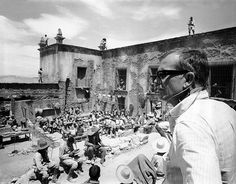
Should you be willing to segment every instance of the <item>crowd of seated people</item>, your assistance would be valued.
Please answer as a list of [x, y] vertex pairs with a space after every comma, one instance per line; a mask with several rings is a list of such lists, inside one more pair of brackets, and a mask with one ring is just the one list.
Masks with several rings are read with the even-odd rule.
[[128, 113], [123, 112], [119, 113], [117, 111], [113, 112], [108, 112], [98, 111], [100, 112], [92, 111], [88, 116], [81, 116], [81, 114], [71, 113], [73, 110], [71, 111], [67, 111], [63, 114], [57, 117], [51, 118], [42, 118], [38, 120], [39, 126], [44, 131], [50, 133], [59, 132], [65, 137], [69, 135], [76, 136], [82, 136], [90, 128], [94, 125], [98, 125], [101, 129], [102, 134], [114, 137], [118, 136], [118, 130], [122, 130], [130, 128], [134, 128], [134, 126], [141, 125], [145, 126], [151, 124], [156, 122], [154, 121], [159, 121], [160, 119], [154, 117], [154, 114], [147, 114], [143, 113], [142, 115], [138, 115], [134, 117], [129, 116]]
[[[108, 146], [104, 145], [101, 140], [100, 136], [104, 135], [108, 137], [113, 138], [121, 136], [122, 131], [129, 129], [133, 129], [135, 133], [140, 126], [145, 128], [151, 125], [155, 125], [160, 119], [156, 118], [154, 114], [143, 114], [132, 117], [128, 112], [123, 111], [119, 113], [116, 111], [112, 112], [94, 111], [85, 115], [76, 107], [77, 111], [73, 108], [71, 108], [64, 113], [56, 117], [49, 118], [37, 117], [36, 119], [36, 123], [43, 132], [51, 134], [57, 132], [61, 134], [63, 139], [65, 140], [63, 145], [60, 145], [60, 149], [59, 158], [60, 162], [57, 166], [53, 165], [54, 176], [52, 175], [54, 181], [56, 176], [59, 165], [64, 168], [68, 175], [67, 180], [69, 181], [73, 181], [74, 175], [82, 174], [83, 170], [82, 166], [84, 160], [81, 160], [81, 155], [77, 153], [80, 152], [76, 147], [77, 138], [85, 136], [85, 149], [84, 155], [89, 159], [85, 162], [94, 165], [94, 158], [101, 157], [100, 164], [102, 165], [104, 164]], [[46, 174], [45, 174], [39, 177], [46, 182], [49, 181], [50, 173]], [[48, 171], [52, 171], [49, 168]], [[36, 176], [40, 176], [37, 173]]]
[[[36, 118], [36, 122], [43, 132], [49, 133], [51, 134], [57, 132], [63, 135], [64, 138], [68, 137], [69, 134], [75, 137], [80, 137], [84, 136], [88, 129], [95, 125], [99, 125], [101, 133], [106, 135], [110, 137], [116, 137], [120, 135], [125, 129], [133, 128], [136, 126], [146, 126], [154, 124], [161, 119], [154, 118], [154, 115], [147, 115], [144, 113], [140, 115], [134, 116], [130, 116], [128, 111], [123, 111], [120, 112], [116, 111], [109, 112], [97, 111], [93, 111], [86, 116], [81, 116], [82, 111], [79, 107], [75, 108], [71, 107], [64, 113], [56, 117], [48, 117], [44, 118], [40, 116]], [[24, 118], [20, 120], [16, 120], [13, 116], [5, 117], [2, 122], [2, 126], [12, 127], [13, 132], [20, 129], [24, 129], [28, 128], [28, 119]], [[1, 142], [2, 148], [3, 146]]]

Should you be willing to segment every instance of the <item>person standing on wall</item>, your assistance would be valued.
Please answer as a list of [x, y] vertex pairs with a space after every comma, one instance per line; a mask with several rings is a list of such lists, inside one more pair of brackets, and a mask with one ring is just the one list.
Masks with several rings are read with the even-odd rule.
[[195, 25], [193, 19], [193, 17], [190, 17], [188, 24], [188, 31], [190, 36], [192, 32], [192, 35], [196, 34], [195, 33]]
[[38, 81], [39, 83], [43, 83], [42, 77], [43, 73], [43, 71], [41, 67], [38, 72], [38, 77], [39, 77]]
[[45, 46], [48, 46], [48, 41], [49, 39], [45, 33], [44, 41], [45, 39]]
[[107, 50], [106, 41], [107, 41], [106, 38], [103, 38], [101, 41], [100, 45], [98, 46], [101, 51]]

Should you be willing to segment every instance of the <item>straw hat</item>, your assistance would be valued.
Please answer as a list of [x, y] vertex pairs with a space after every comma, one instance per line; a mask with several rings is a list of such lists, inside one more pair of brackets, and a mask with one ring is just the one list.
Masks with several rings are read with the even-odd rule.
[[116, 175], [118, 179], [121, 183], [127, 184], [128, 183], [132, 183], [134, 179], [134, 175], [131, 169], [126, 165], [122, 165], [124, 164], [120, 165], [119, 165], [116, 170]]
[[165, 137], [158, 137], [157, 140], [154, 141], [152, 145], [152, 146], [155, 151], [155, 153], [166, 153], [169, 149], [170, 145], [168, 141]]
[[36, 149], [38, 150], [42, 150], [50, 146], [48, 142], [43, 139], [39, 139], [37, 142], [37, 146]]
[[96, 126], [94, 126], [88, 130], [87, 134], [90, 136], [94, 134], [99, 131], [99, 128]]

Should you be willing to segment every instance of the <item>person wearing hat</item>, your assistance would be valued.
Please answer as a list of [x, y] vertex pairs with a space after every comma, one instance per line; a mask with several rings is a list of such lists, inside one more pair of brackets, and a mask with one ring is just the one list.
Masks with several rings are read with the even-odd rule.
[[118, 166], [116, 171], [116, 175], [119, 181], [123, 184], [129, 184], [133, 183], [142, 184], [155, 184], [157, 180], [164, 179], [164, 166], [165, 154], [168, 153], [170, 145], [167, 139], [163, 137], [159, 137], [157, 140], [152, 143], [152, 146], [155, 152], [154, 156], [153, 157], [151, 161], [151, 163], [146, 156], [142, 154], [140, 154], [133, 159], [129, 164], [125, 165], [122, 164]]
[[126, 165], [122, 164], [117, 167], [116, 174], [118, 180], [123, 184], [136, 184], [134, 183], [141, 184], [155, 184], [157, 179], [156, 170], [152, 163], [151, 163], [145, 155], [141, 154], [140, 154], [137, 156], [130, 162]]
[[122, 164], [118, 166], [116, 170], [116, 175], [118, 179], [121, 183], [122, 184], [131, 184], [136, 183], [135, 180], [133, 172], [129, 166]]
[[83, 172], [82, 166], [83, 162], [79, 159], [79, 154], [78, 156], [79, 149], [74, 149], [75, 141], [74, 137], [70, 136], [64, 144], [60, 147], [59, 152], [60, 164], [69, 168], [68, 176], [67, 179], [68, 181], [72, 181], [73, 179], [73, 175], [74, 175], [76, 170], [80, 171], [78, 172]]
[[154, 141], [152, 145], [153, 149], [154, 149], [155, 153], [152, 158], [151, 162], [155, 168], [158, 177], [163, 177], [164, 175], [164, 164], [166, 156], [166, 152], [167, 154], [170, 146], [170, 145], [169, 141], [164, 137], [160, 137]]
[[106, 150], [105, 146], [102, 143], [99, 134], [99, 128], [96, 126], [92, 126], [87, 133], [87, 140], [85, 142], [85, 146], [87, 147], [85, 151], [85, 156], [88, 156], [89, 162], [96, 157], [93, 156], [97, 156], [101, 158], [101, 159], [100, 163], [103, 164], [105, 162]]
[[58, 178], [60, 173], [59, 169], [59, 165], [54, 162], [50, 161], [48, 155], [48, 147], [50, 146], [49, 143], [45, 140], [41, 138], [40, 138], [37, 143], [37, 151], [33, 159], [34, 175], [35, 173], [36, 177], [40, 179], [42, 184], [48, 184], [49, 182], [49, 177], [52, 173], [53, 174], [51, 182], [52, 182], [56, 183], [57, 179]]

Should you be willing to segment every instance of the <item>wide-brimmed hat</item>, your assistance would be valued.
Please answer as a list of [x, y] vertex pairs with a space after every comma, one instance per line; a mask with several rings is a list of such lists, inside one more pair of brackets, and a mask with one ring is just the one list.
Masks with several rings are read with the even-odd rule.
[[47, 141], [43, 139], [39, 139], [37, 142], [37, 145], [36, 150], [42, 150], [50, 146], [50, 145]]
[[152, 146], [155, 151], [155, 153], [165, 153], [169, 150], [170, 144], [166, 138], [164, 137], [158, 137], [157, 140], [154, 141], [152, 145]]
[[126, 165], [121, 164], [121, 165], [118, 166], [116, 170], [116, 175], [118, 179], [121, 183], [132, 183], [134, 179], [134, 175], [131, 169]]
[[99, 131], [99, 128], [96, 126], [94, 126], [88, 130], [87, 135], [91, 136], [92, 135]]

